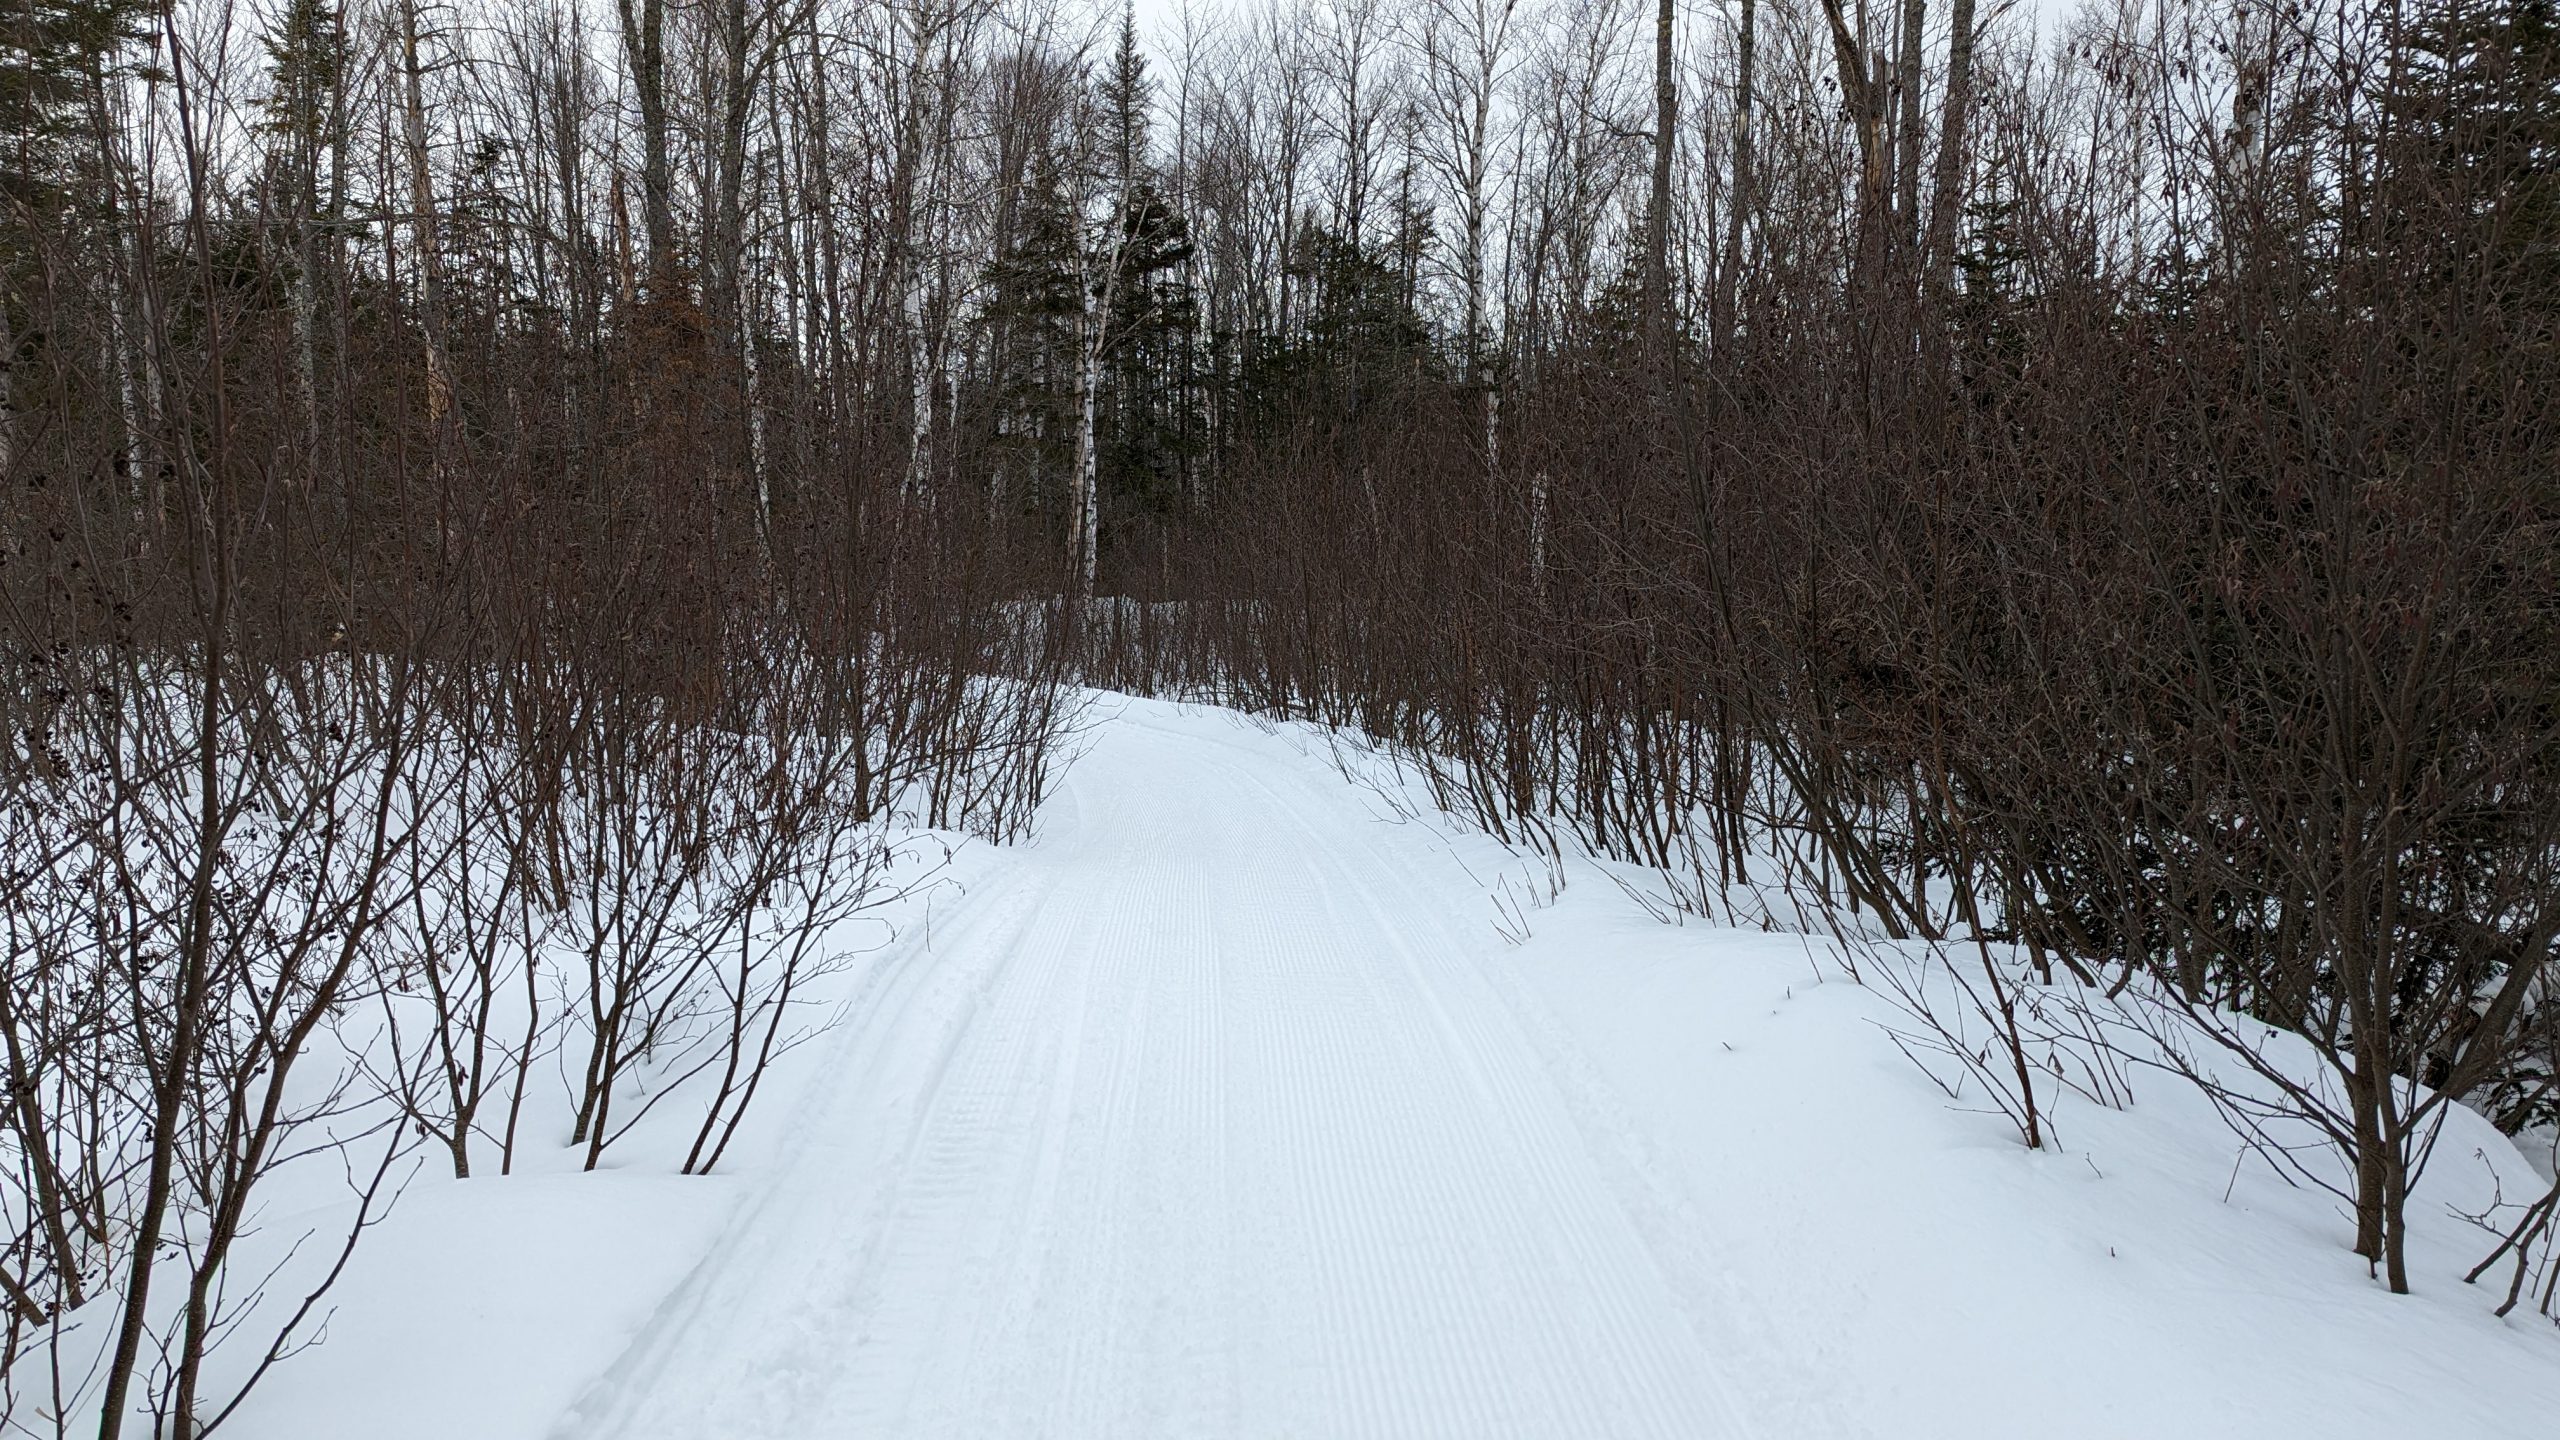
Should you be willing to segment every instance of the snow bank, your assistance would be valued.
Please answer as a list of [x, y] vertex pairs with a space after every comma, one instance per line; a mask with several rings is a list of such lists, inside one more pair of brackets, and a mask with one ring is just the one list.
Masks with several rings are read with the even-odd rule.
[[[1943, 1093], [1886, 1033], [1910, 1020], [1827, 939], [1655, 919], [1623, 889], [1643, 877], [1574, 859], [1557, 870], [1393, 805], [1342, 778], [1314, 732], [1115, 698], [1041, 843], [1002, 857], [975, 850], [845, 985], [848, 1029], [787, 1058], [727, 1177], [676, 1179], [644, 1136], [607, 1172], [414, 1182], [339, 1284], [325, 1344], [288, 1362], [233, 1423], [258, 1440], [582, 1435], [649, 1392], [640, 1371], [693, 1363], [688, 1347], [729, 1352], [701, 1374], [772, 1385], [771, 1351], [872, 1366], [866, 1398], [937, 1384], [1039, 1435], [1541, 1434], [1530, 1418], [1424, 1404], [1426, 1385], [1393, 1383], [1399, 1354], [1465, 1375], [1465, 1347], [1392, 1331], [1413, 1300], [1384, 1286], [1419, 1261], [1384, 1239], [1370, 1290], [1298, 1294], [1324, 1277], [1355, 1286], [1360, 1265], [1253, 1246], [1301, 1230], [1288, 1174], [1235, 1178], [1303, 1152], [1251, 1132], [1263, 1123], [1342, 1145], [1336, 1196], [1383, 1195], [1380, 1163], [1443, 1187], [1504, 1173], [1455, 1142], [1425, 1154], [1386, 1143], [1436, 1126], [1424, 1102], [1453, 1105], [1451, 1135], [1517, 1111], [1516, 1149], [1564, 1180], [1508, 1204], [1546, 1225], [1596, 1196], [1633, 1239], [1587, 1252], [1642, 1256], [1614, 1294], [1669, 1297], [1661, 1340], [1720, 1388], [1729, 1429], [1770, 1437], [2246, 1437], [2250, 1440], [2532, 1436], [2560, 1423], [2560, 1331], [2459, 1280], [2492, 1242], [2461, 1215], [2536, 1187], [2524, 1156], [2475, 1115], [2455, 1112], [2412, 1209], [2412, 1296], [2389, 1296], [2352, 1254], [2344, 1207], [2250, 1156], [2200, 1095], [2170, 1075], [2135, 1069], [2125, 1109], [2052, 1095], [2057, 1144], [2030, 1152], [2001, 1117]], [[1429, 1206], [1365, 1217], [1368, 1231], [1442, 1224], [1456, 1258], [1431, 1287], [1462, 1308], [1567, 1284], [1580, 1242], [1468, 1249], [1462, 1236], [1512, 1234], [1500, 1194], [1435, 1223]], [[1279, 1333], [1301, 1303], [1381, 1330], [1359, 1382], [1258, 1362], [1345, 1352], [1346, 1340]], [[813, 1264], [802, 1244], [831, 1246], [847, 1276], [845, 1333], [798, 1333], [836, 1313], [783, 1293]], [[973, 1374], [1034, 1375], [1050, 1351], [1084, 1358], [1058, 1373], [1080, 1408], [1051, 1412], [1035, 1388], [996, 1395]], [[1184, 1194], [1244, 1215], [1205, 1271], [1168, 1237], [1207, 1232], [1215, 1217], [1161, 1203]], [[831, 1429], [774, 1431], [697, 1385], [684, 1402], [731, 1420], [686, 1433], [808, 1440]], [[1248, 1377], [1225, 1408], [1149, 1409], [1158, 1389], [1221, 1374]], [[917, 1182], [897, 1205], [900, 1164], [932, 1162], [953, 1174], [1017, 1174], [1001, 1195]], [[1321, 1115], [1260, 1082], [1314, 1066], [1349, 1076]], [[1019, 1078], [1020, 1097], [979, 1096], [1018, 1123], [965, 1126], [978, 1092], [948, 1092], [957, 1071]], [[1366, 1054], [1299, 993], [1337, 996], [1394, 1050]], [[1671, 1434], [1633, 1408], [1583, 1413], [1572, 1434]], [[1350, 1071], [1385, 1057], [1415, 1086], [1365, 1103]], [[841, 1175], [798, 1168], [795, 1206], [762, 1205], [810, 1148], [837, 1151]], [[1254, 1045], [1253, 1024], [1284, 1003], [1304, 1046]], [[1154, 1148], [1132, 1117], [1156, 1116], [1214, 1139]], [[956, 1240], [851, 1233], [926, 1214]], [[1141, 862], [1188, 881], [1092, 895]], [[1294, 950], [1282, 914], [1331, 925], [1322, 950]], [[961, 1433], [962, 1407], [921, 1428], [888, 1419], [861, 1434]], [[798, 1374], [788, 1382], [822, 1399], [855, 1379]], [[737, 1243], [777, 1212], [807, 1231]], [[765, 1290], [793, 1334], [758, 1331]], [[1219, 885], [1257, 902], [1208, 907]], [[1566, 1330], [1557, 1347], [1619, 1343]], [[1039, 950], [1042, 980], [1007, 966]], [[998, 1164], [954, 1147], [1006, 1146]]]
[[[2495, 1239], [2463, 1217], [2486, 1210], [2500, 1181], [2510, 1202], [2539, 1191], [2533, 1168], [2504, 1136], [2469, 1110], [2454, 1110], [2411, 1207], [2412, 1296], [2390, 1296], [2351, 1252], [2353, 1213], [2330, 1195], [2288, 1181], [2246, 1149], [2193, 1086], [2164, 1072], [2128, 1070], [2134, 1103], [2119, 1111], [2052, 1088], [2056, 1144], [2033, 1152], [1969, 1091], [1951, 1101], [1886, 1034], [1914, 1023], [1879, 990], [1851, 982], [1836, 944], [1800, 936], [1652, 923], [1589, 866], [1584, 871], [1554, 906], [1530, 916], [1531, 938], [1491, 964], [1511, 972], [1605, 1079], [1674, 1185], [1691, 1195], [1715, 1256], [1775, 1327], [1819, 1359], [1845, 1433], [1911, 1437], [2279, 1437], [2532, 1436], [2560, 1424], [2560, 1331], [2540, 1317], [2493, 1318], [2494, 1287], [2461, 1283]], [[1805, 1399], [1764, 1395], [1773, 1414]]]

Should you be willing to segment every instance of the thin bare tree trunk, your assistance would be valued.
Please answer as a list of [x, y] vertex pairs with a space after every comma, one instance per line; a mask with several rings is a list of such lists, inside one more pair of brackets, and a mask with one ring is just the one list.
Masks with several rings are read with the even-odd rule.
[[679, 282], [676, 239], [674, 233], [669, 121], [666, 95], [665, 0], [616, 0], [623, 32], [623, 46], [641, 120], [643, 219], [648, 288], [656, 295], [672, 295]]
[[[9, 296], [0, 290], [0, 475], [5, 475], [11, 468], [16, 454], [17, 412], [13, 374], [17, 353], [17, 343], [14, 329], [9, 320]], [[6, 535], [0, 535], [0, 546], [6, 546]]]
[[1726, 240], [1718, 282], [1715, 345], [1721, 365], [1732, 342], [1738, 318], [1740, 279], [1745, 263], [1744, 248], [1747, 218], [1754, 203], [1754, 94], [1756, 55], [1756, 0], [1741, 0], [1738, 32], [1735, 87], [1732, 187], [1728, 203]]
[[1856, 134], [1860, 168], [1856, 219], [1857, 229], [1856, 268], [1860, 289], [1872, 284], [1879, 270], [1888, 226], [1890, 197], [1883, 103], [1875, 77], [1870, 73], [1864, 35], [1865, 15], [1863, 3], [1854, 29], [1840, 0], [1821, 0], [1832, 44], [1836, 74]]
[[[198, 1078], [195, 1071], [212, 995], [215, 890], [231, 813], [222, 769], [222, 721], [235, 584], [229, 461], [220, 447], [210, 465], [187, 464], [188, 528], [193, 532], [192, 597], [201, 628], [193, 700], [193, 854], [189, 856], [185, 917], [172, 948], [176, 969], [164, 1046], [148, 1046], [159, 1065], [150, 1075], [150, 1120], [143, 1195], [134, 1226], [117, 1336], [101, 1389], [99, 1440], [120, 1440], [150, 1320], [150, 1293], [172, 1201], [182, 1126]], [[188, 166], [188, 216], [198, 267], [210, 270], [212, 256], [207, 175], [190, 123], [185, 55], [173, 15], [163, 11], [161, 31], [176, 84]], [[217, 448], [227, 444], [225, 344], [219, 307], [208, 307], [204, 351], [209, 363], [203, 391], [210, 411], [208, 432]], [[155, 330], [142, 338], [151, 353], [167, 338]], [[184, 1440], [193, 1418], [181, 1413], [177, 1440]], [[137, 994], [136, 1011], [149, 1008], [149, 999]]]
[[1084, 283], [1077, 379], [1078, 422], [1070, 511], [1070, 540], [1071, 582], [1076, 600], [1088, 600], [1093, 596], [1097, 567], [1098, 537], [1098, 396], [1105, 337], [1118, 266], [1118, 248], [1115, 244], [1110, 269], [1098, 296], [1092, 283]]
[[139, 505], [146, 526], [156, 529], [166, 516], [166, 496], [157, 450], [162, 392], [159, 353], [150, 340], [156, 328], [152, 283], [143, 268], [148, 251], [136, 243], [135, 228], [146, 222], [111, 109], [104, 71], [92, 66], [88, 98], [104, 183], [109, 238], [105, 306], [108, 322], [108, 364], [117, 381], [121, 454], [133, 500]]
[[[1898, 92], [1895, 225], [1893, 240], [1897, 251], [1905, 254], [1916, 247], [1919, 236], [1918, 204], [1923, 136], [1923, 45], [1925, 34], [1926, 0], [1904, 0], [1901, 12], [1900, 51], [1895, 85]], [[1907, 283], [1909, 268], [1897, 265], [1897, 284]]]
[[416, 0], [400, 0], [400, 23], [402, 119], [410, 195], [414, 256], [420, 284], [419, 313], [423, 337], [428, 419], [438, 439], [439, 464], [445, 457], [443, 440], [451, 433], [456, 392], [448, 359], [442, 279], [435, 218], [436, 213], [423, 99]]
[[1931, 291], [1943, 297], [1951, 285], [1962, 200], [1961, 192], [1972, 98], [1976, 0], [1952, 0], [1950, 12], [1951, 35], [1946, 87], [1941, 110], [1939, 142], [1934, 168], [1925, 261]]
[[1674, 63], [1674, 0], [1659, 0], [1656, 17], [1654, 79], [1655, 120], [1643, 283], [1648, 362], [1656, 372], [1658, 386], [1667, 387], [1670, 344], [1669, 240], [1672, 164], [1676, 144], [1677, 90]]
[[299, 474], [307, 479], [317, 474], [319, 443], [316, 276], [317, 252], [313, 222], [298, 191], [295, 202], [295, 260], [287, 297], [293, 330], [293, 379], [303, 449]]

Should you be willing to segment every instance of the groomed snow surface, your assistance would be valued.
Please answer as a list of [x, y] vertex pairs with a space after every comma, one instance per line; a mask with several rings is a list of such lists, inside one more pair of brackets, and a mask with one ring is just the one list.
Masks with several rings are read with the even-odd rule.
[[791, 1058], [727, 1176], [677, 1179], [640, 1143], [614, 1172], [414, 1181], [335, 1290], [326, 1342], [283, 1365], [226, 1429], [257, 1440], [831, 1440], [835, 1437], [1904, 1437], [2518, 1437], [2560, 1434], [2560, 1331], [2459, 1280], [2491, 1241], [2456, 1213], [2539, 1187], [2512, 1145], [2464, 1111], [2440, 1141], [2412, 1220], [2413, 1297], [2388, 1296], [2345, 1250], [2353, 1229], [2335, 1199], [2278, 1178], [2174, 1079], [2139, 1075], [2129, 1109], [2062, 1100], [2059, 1147], [2030, 1153], [2001, 1119], [1943, 1094], [1890, 1040], [1898, 1012], [1824, 940], [1654, 919], [1599, 867], [1573, 861], [1562, 878], [1347, 781], [1312, 731], [1103, 695], [1032, 843], [970, 854], [846, 989], [846, 1022]]

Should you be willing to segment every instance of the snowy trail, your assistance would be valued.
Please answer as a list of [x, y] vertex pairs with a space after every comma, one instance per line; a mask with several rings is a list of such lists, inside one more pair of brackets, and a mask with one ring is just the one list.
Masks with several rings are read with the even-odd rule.
[[1066, 775], [1036, 842], [875, 983], [832, 1044], [827, 1076], [791, 1122], [790, 1158], [559, 1433], [579, 1437], [1355, 1437], [1706, 1437], [1753, 1434], [1724, 1378], [1745, 1363], [1726, 1343], [1747, 1330], [1669, 1237], [1690, 1229], [1611, 1130], [1615, 1107], [1483, 962], [1495, 946], [1481, 892], [1425, 834], [1379, 822], [1326, 765], [1222, 718], [1133, 703]]

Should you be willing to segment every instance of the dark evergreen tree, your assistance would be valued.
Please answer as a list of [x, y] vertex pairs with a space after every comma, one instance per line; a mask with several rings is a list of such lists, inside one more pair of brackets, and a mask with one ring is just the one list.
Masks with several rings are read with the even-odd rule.
[[338, 141], [339, 99], [347, 68], [348, 48], [342, 15], [332, 0], [291, 0], [265, 41], [271, 68], [271, 88], [261, 108], [260, 125], [273, 141], [268, 156], [268, 180], [275, 205], [291, 214], [316, 215], [321, 207], [320, 178], [325, 149]]
[[1055, 481], [1073, 460], [1076, 350], [1081, 312], [1077, 224], [1060, 169], [1061, 158], [1053, 152], [1043, 155], [1024, 195], [1016, 240], [986, 271], [991, 297], [981, 321], [989, 334], [989, 365], [984, 384], [988, 437], [1000, 502], [1020, 512], [1055, 511]]
[[1445, 376], [1430, 343], [1431, 330], [1417, 308], [1413, 271], [1401, 263], [1418, 230], [1410, 217], [1383, 253], [1310, 222], [1295, 252], [1301, 258], [1291, 273], [1306, 282], [1310, 301], [1302, 334], [1250, 337], [1237, 382], [1246, 443], [1268, 442], [1293, 423], [1347, 433], [1402, 387]]
[[1122, 273], [1109, 325], [1101, 475], [1106, 515], [1164, 517], [1177, 504], [1179, 479], [1197, 426], [1189, 418], [1180, 367], [1187, 339], [1197, 322], [1197, 303], [1180, 269], [1192, 253], [1187, 222], [1172, 209], [1151, 178], [1133, 182], [1117, 236]]
[[80, 190], [101, 172], [94, 98], [110, 76], [131, 60], [125, 51], [147, 26], [153, 8], [140, 0], [15, 0], [0, 9], [0, 200], [39, 212], [78, 202]]
[[1193, 401], [1183, 384], [1182, 361], [1199, 311], [1183, 268], [1193, 253], [1188, 223], [1162, 191], [1151, 157], [1149, 113], [1154, 92], [1130, 10], [1126, 10], [1112, 64], [1097, 88], [1111, 145], [1111, 192], [1122, 197], [1113, 233], [1103, 241], [1118, 265], [1117, 283], [1111, 286], [1112, 313], [1105, 318], [1106, 368], [1102, 395], [1099, 476], [1106, 529], [1142, 520], [1160, 522], [1175, 510], [1196, 424], [1187, 412]]
[[2501, 288], [2508, 303], [2520, 301], [2546, 314], [2560, 307], [2560, 4], [2552, 0], [2457, 0], [2421, 11], [2412, 31], [2412, 70], [2395, 108], [2407, 145], [2396, 157], [2401, 190], [2438, 201], [2435, 206], [2389, 206], [2383, 244], [2398, 249], [2415, 243], [2440, 252], [2449, 241], [2460, 247], [2439, 257], [2449, 283], [2462, 283], [2464, 270]]
[[[1074, 174], [1075, 155], [1056, 145], [1041, 156], [1023, 199], [1015, 240], [986, 271], [991, 297], [982, 321], [991, 342], [983, 404], [1005, 504], [1020, 511], [1063, 513], [1063, 484], [1074, 462], [1080, 376], [1088, 299], [1102, 305], [1096, 442], [1104, 553], [1132, 523], [1157, 523], [1172, 515], [1205, 426], [1186, 373], [1198, 323], [1198, 306], [1183, 269], [1193, 253], [1188, 226], [1163, 191], [1150, 158], [1148, 112], [1152, 91], [1132, 21], [1124, 16], [1118, 49], [1094, 88], [1099, 144], [1093, 171]], [[1075, 197], [1078, 189], [1110, 197], [1112, 212], [1103, 226], [1080, 224]]]

